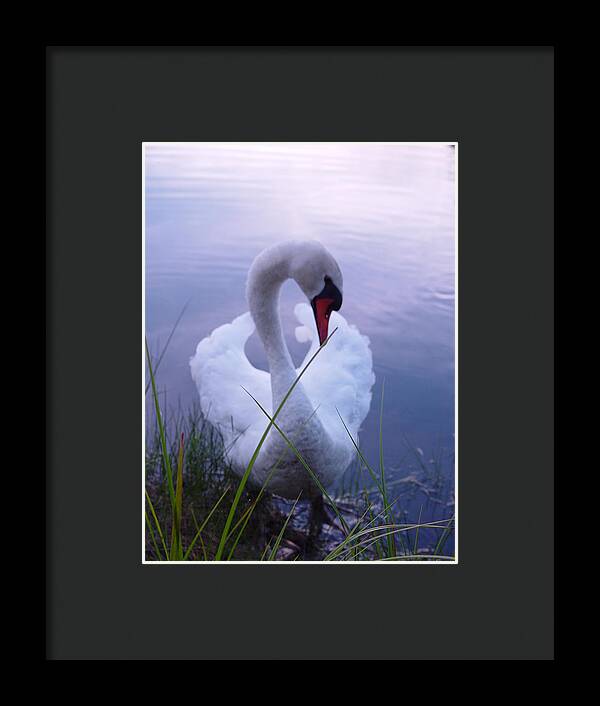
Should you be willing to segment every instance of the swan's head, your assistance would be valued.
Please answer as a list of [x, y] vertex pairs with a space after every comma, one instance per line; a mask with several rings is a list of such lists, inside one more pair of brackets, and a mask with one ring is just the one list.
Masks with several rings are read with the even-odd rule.
[[327, 339], [329, 319], [332, 311], [340, 310], [342, 303], [343, 281], [341, 270], [333, 257], [319, 241], [307, 241], [298, 243], [290, 263], [290, 274], [300, 287], [310, 302], [314, 313], [320, 345]]

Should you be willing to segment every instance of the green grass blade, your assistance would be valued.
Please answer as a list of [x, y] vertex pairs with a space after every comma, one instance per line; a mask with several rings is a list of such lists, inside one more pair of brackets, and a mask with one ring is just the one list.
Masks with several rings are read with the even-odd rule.
[[[177, 327], [179, 324], [191, 300], [191, 297], [186, 303], [182, 309], [171, 330], [164, 347], [159, 356], [154, 369], [155, 375], [164, 356]], [[150, 386], [148, 382], [145, 389], [145, 393], [146, 395]]]
[[[384, 463], [383, 448], [383, 410], [384, 402], [385, 378], [382, 382], [379, 426], [379, 459], [381, 483], [381, 489], [384, 505], [384, 506], [388, 506]], [[388, 553], [389, 556], [396, 556], [396, 549], [395, 538], [389, 535], [387, 539]], [[386, 511], [386, 522], [391, 525], [392, 518], [390, 513]]]
[[451, 532], [454, 525], [454, 515], [450, 521], [446, 530], [442, 535], [436, 546], [434, 550], [434, 555], [437, 555], [443, 548]]
[[182, 432], [180, 439], [180, 443], [177, 464], [177, 474], [175, 498], [174, 519], [172, 527], [171, 547], [172, 559], [179, 560], [183, 559], [181, 536], [182, 512], [183, 490], [183, 465], [184, 437]]
[[[198, 524], [193, 508], [189, 508], [197, 531], [197, 534], [193, 543], [195, 543], [196, 537], [200, 543], [201, 548], [203, 555], [203, 560], [208, 562], [208, 558], [205, 545], [202, 538], [201, 529]], [[186, 553], [188, 557], [192, 550], [193, 546], [187, 549], [189, 550]]]
[[162, 560], [161, 553], [158, 547], [156, 540], [155, 534], [149, 516], [146, 510], [145, 515], [146, 525], [148, 528], [150, 535], [152, 544], [154, 548], [157, 557], [159, 561]]
[[360, 459], [369, 472], [379, 491], [382, 493], [382, 489], [378, 478], [371, 466], [366, 459], [359, 448], [346, 424], [339, 411], [336, 406], [336, 411]]
[[165, 540], [164, 535], [162, 531], [161, 526], [156, 514], [154, 507], [146, 489], [145, 493], [147, 502], [150, 508], [153, 519], [156, 526], [157, 531], [161, 540], [164, 551], [164, 555], [168, 560], [169, 554], [167, 549]]
[[241, 527], [231, 546], [226, 560], [228, 561], [232, 559], [233, 554], [253, 513], [257, 506], [260, 499], [260, 494], [244, 511], [236, 523], [231, 528], [225, 543], [225, 547], [239, 527]]
[[[415, 555], [418, 554], [418, 542], [419, 530], [419, 526], [417, 526], [415, 534], [415, 539], [414, 543], [413, 552], [411, 552]], [[419, 525], [421, 521], [422, 512], [423, 508], [423, 506], [421, 503], [420, 510], [417, 525]]]
[[[240, 540], [253, 512], [266, 489], [273, 475], [286, 454], [285, 448], [277, 460], [272, 469], [271, 469], [262, 485], [255, 501], [251, 507], [245, 518], [242, 526], [230, 549], [227, 559], [228, 561], [232, 559], [236, 547]], [[317, 411], [314, 410], [305, 421], [303, 421], [299, 428], [303, 428]], [[230, 537], [240, 523], [241, 519], [230, 531]]]
[[[371, 511], [370, 503], [369, 505], [350, 532], [336, 548], [326, 556], [324, 560], [332, 560], [337, 553], [342, 551], [344, 547], [350, 544], [357, 537], [360, 530], [362, 521]], [[349, 548], [353, 550], [354, 545]]]
[[270, 548], [270, 544], [272, 539], [272, 536], [271, 538], [265, 547], [261, 556], [260, 559], [261, 562], [265, 560], [264, 559], [267, 553]]
[[[383, 558], [383, 552], [380, 544], [377, 540], [376, 547], [376, 553], [377, 551], [378, 558]], [[369, 512], [371, 523], [374, 524], [375, 522], [375, 518], [371, 508], [373, 507], [371, 505], [369, 501]], [[367, 500], [368, 502], [368, 494], [365, 493]]]
[[[374, 544], [377, 540], [385, 538], [391, 535], [397, 535], [399, 536], [416, 528], [416, 525], [397, 526], [399, 525], [382, 525], [374, 529], [379, 530], [388, 530], [376, 536], [377, 537], [368, 538], [356, 545], [361, 548], [357, 552], [357, 554], [361, 554]], [[445, 525], [440, 525], [433, 523], [425, 523], [420, 526], [424, 528], [446, 529]], [[348, 549], [339, 556], [342, 557], [350, 553]], [[402, 556], [405, 558], [412, 555], [408, 553]]]
[[[197, 531], [184, 555], [183, 560], [187, 560], [189, 557], [197, 540], [200, 539], [202, 546], [203, 542], [201, 538], [201, 534], [211, 517], [227, 493], [230, 489], [229, 484], [211, 509], [209, 513], [203, 522], [199, 527], [192, 509], [192, 514], [196, 527]], [[206, 561], [206, 552], [204, 552], [205, 558]]]
[[252, 394], [243, 388], [247, 393], [255, 402], [268, 419], [273, 426], [280, 434], [286, 443], [293, 452], [309, 474], [314, 482], [330, 504], [336, 515], [340, 521], [347, 534], [350, 530], [338, 509], [336, 504], [327, 492], [316, 475], [307, 463], [293, 443], [278, 425], [274, 421], [265, 409]]
[[175, 506], [175, 489], [174, 489], [172, 472], [165, 431], [157, 393], [156, 384], [148, 346], [147, 339], [145, 339], [145, 344], [148, 367], [151, 381], [153, 401], [154, 402], [159, 434], [163, 462], [165, 469], [170, 499], [173, 511]]
[[251, 458], [239, 484], [223, 530], [215, 557], [215, 561], [221, 560], [231, 524], [244, 489], [254, 466], [260, 451], [275, 420], [281, 411], [287, 400], [302, 377], [313, 361], [319, 353], [327, 344], [337, 330], [337, 327], [318, 349], [305, 366], [295, 380], [279, 405], [264, 432]]
[[284, 535], [286, 529], [295, 509], [302, 492], [300, 492], [288, 514], [285, 521], [272, 549], [268, 560], [271, 561], [275, 560], [276, 555]]
[[[356, 539], [359, 533], [362, 535], [369, 531], [375, 531], [383, 527], [382, 525], [375, 525], [376, 521], [390, 511], [399, 498], [396, 498], [393, 502], [386, 506], [376, 515], [373, 514], [371, 505], [368, 499], [368, 495], [365, 488], [364, 490], [365, 496], [368, 507], [359, 522], [361, 523], [368, 511], [370, 515], [370, 521], [367, 526], [367, 528], [361, 529], [358, 523], [354, 527], [349, 535], [336, 547], [326, 556], [324, 560], [332, 560], [343, 548], [348, 543], [347, 539]], [[378, 555], [383, 556], [382, 549], [378, 545]], [[374, 525], [370, 529], [369, 525]]]

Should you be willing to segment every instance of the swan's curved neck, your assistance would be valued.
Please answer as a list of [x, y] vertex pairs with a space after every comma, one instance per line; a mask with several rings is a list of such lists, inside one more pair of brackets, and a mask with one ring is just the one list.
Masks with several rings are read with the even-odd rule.
[[283, 243], [265, 251], [256, 258], [249, 272], [247, 286], [247, 297], [250, 311], [265, 349], [270, 369], [274, 402], [281, 399], [296, 377], [296, 372], [284, 338], [279, 311], [279, 297], [282, 283], [290, 278], [290, 259], [293, 254], [293, 243]]
[[[296, 379], [297, 374], [284, 338], [279, 311], [279, 297], [282, 283], [292, 277], [293, 263], [298, 252], [298, 244], [293, 241], [276, 245], [262, 252], [254, 261], [248, 274], [247, 297], [250, 310], [267, 355], [270, 371], [273, 411], [276, 410]], [[296, 434], [300, 428], [305, 438], [314, 440], [311, 444], [328, 449], [332, 442], [317, 415], [311, 401], [306, 393], [303, 384], [299, 381], [278, 417], [278, 424], [289, 434]], [[277, 459], [286, 448], [281, 438], [271, 434], [266, 443], [268, 448], [275, 448]], [[317, 462], [318, 454], [313, 459], [313, 463]]]

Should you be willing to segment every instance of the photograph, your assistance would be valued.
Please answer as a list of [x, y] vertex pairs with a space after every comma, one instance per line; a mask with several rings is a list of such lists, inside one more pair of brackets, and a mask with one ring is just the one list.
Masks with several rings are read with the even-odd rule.
[[142, 564], [206, 565], [218, 562], [230, 564], [414, 565], [458, 563], [457, 353], [458, 141], [440, 142], [145, 142], [141, 144], [143, 301], [141, 348], [142, 443], [141, 504]]
[[[45, 49], [46, 413], [45, 548], [46, 660], [159, 660], [163, 661], [556, 660], [558, 479], [556, 457], [557, 74], [555, 46], [115, 46], [49, 45]], [[353, 620], [359, 605], [373, 614]]]

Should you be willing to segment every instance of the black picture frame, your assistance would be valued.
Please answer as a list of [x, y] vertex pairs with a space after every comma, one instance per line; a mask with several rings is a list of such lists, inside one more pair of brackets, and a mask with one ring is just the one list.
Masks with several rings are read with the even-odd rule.
[[[478, 659], [554, 659], [554, 69], [555, 47], [50, 47], [46, 48], [47, 461], [46, 484], [46, 656], [47, 660]], [[142, 291], [141, 234], [141, 142], [160, 141], [457, 141], [459, 145], [459, 339], [459, 564], [450, 566], [386, 567], [260, 566], [142, 566], [140, 554], [140, 336]]]

